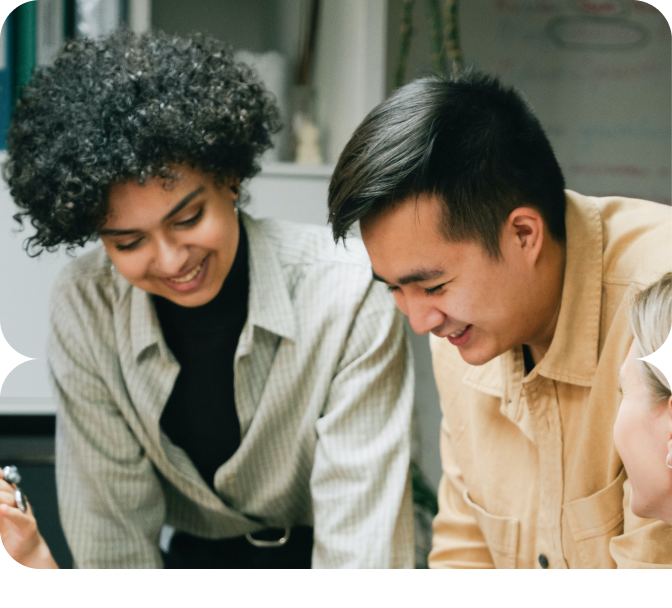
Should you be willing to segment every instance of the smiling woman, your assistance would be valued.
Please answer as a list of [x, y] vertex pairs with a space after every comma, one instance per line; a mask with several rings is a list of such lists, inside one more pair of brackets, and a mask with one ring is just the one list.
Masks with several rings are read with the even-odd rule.
[[40, 68], [24, 91], [10, 130], [6, 177], [23, 218], [37, 230], [26, 246], [31, 255], [63, 245], [72, 248], [99, 237], [103, 246], [73, 261], [61, 274], [52, 292], [49, 361], [58, 409], [56, 465], [61, 521], [77, 567], [271, 568], [412, 566], [412, 516], [408, 478], [413, 379], [404, 324], [384, 286], [374, 283], [364, 246], [335, 246], [328, 229], [253, 218], [238, 210], [242, 181], [253, 176], [278, 124], [275, 103], [248, 66], [234, 62], [225, 45], [208, 38], [183, 39], [123, 32], [106, 39], [69, 42], [52, 67]]
[[631, 324], [635, 338], [619, 374], [620, 383], [623, 396], [614, 430], [615, 444], [625, 465], [632, 487], [630, 502], [633, 513], [640, 517], [655, 518], [672, 524], [672, 443], [672, 396], [669, 380], [659, 369], [640, 359], [660, 349], [672, 330], [672, 273], [667, 273], [661, 279], [638, 294], [635, 298], [631, 312]]

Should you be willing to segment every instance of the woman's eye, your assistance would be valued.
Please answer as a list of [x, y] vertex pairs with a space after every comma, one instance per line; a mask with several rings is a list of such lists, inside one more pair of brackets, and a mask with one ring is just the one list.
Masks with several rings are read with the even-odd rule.
[[177, 223], [174, 225], [180, 226], [184, 226], [188, 227], [193, 225], [197, 223], [201, 218], [203, 214], [203, 208], [201, 208], [195, 215], [188, 219]]
[[388, 285], [387, 288], [389, 292], [394, 292], [399, 290], [399, 287], [397, 286], [392, 286]]
[[138, 244], [140, 243], [141, 239], [136, 239], [138, 240], [131, 242], [133, 243], [125, 244], [117, 244], [116, 243], [115, 248], [120, 251], [126, 251], [131, 250], [137, 247]]

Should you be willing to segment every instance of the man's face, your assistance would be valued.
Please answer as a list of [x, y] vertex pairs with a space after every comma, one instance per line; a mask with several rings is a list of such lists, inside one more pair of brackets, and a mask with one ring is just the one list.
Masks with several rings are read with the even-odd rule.
[[234, 206], [238, 183], [234, 178], [220, 188], [214, 184], [212, 175], [186, 166], [173, 167], [177, 178], [170, 182], [157, 176], [143, 185], [133, 182], [112, 185], [109, 193], [108, 216], [100, 234], [102, 241], [117, 271], [133, 285], [149, 293], [159, 295], [185, 307], [200, 306], [212, 300], [219, 291], [232, 266], [238, 246], [239, 228]]
[[407, 315], [414, 331], [419, 334], [431, 332], [457, 346], [463, 359], [473, 365], [483, 364], [519, 344], [528, 343], [538, 333], [543, 331], [543, 326], [548, 317], [547, 304], [539, 302], [534, 297], [536, 278], [534, 268], [536, 257], [526, 251], [524, 239], [505, 226], [501, 242], [503, 258], [496, 260], [489, 256], [477, 242], [451, 242], [440, 233], [441, 201], [433, 195], [420, 195], [417, 199], [413, 197], [361, 222], [361, 233], [371, 260], [374, 276], [388, 285], [401, 311]]

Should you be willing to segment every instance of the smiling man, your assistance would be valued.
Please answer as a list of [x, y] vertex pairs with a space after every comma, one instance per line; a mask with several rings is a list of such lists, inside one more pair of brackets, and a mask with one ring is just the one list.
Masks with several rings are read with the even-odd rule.
[[589, 197], [564, 189], [563, 175], [540, 124], [519, 94], [488, 75], [471, 72], [453, 81], [425, 78], [403, 87], [374, 110], [358, 128], [340, 157], [330, 185], [330, 221], [338, 241], [357, 220], [372, 263], [374, 278], [386, 284], [417, 334], [430, 333], [434, 366], [443, 414], [441, 445], [443, 467], [430, 567], [510, 567], [535, 568], [672, 566], [672, 528], [660, 522], [638, 519], [628, 510], [630, 486], [611, 434], [620, 402], [616, 375], [633, 341], [626, 315], [632, 291], [669, 271], [672, 259], [672, 211], [666, 206], [639, 200]]

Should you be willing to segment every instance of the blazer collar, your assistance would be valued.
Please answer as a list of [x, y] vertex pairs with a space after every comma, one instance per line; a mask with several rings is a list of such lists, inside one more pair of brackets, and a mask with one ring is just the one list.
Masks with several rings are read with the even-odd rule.
[[243, 212], [239, 214], [247, 232], [249, 245], [250, 287], [248, 321], [250, 325], [257, 326], [277, 335], [291, 340], [295, 338], [296, 324], [293, 306], [285, 279], [285, 274], [275, 249], [271, 243], [273, 237], [266, 234], [261, 223]]

